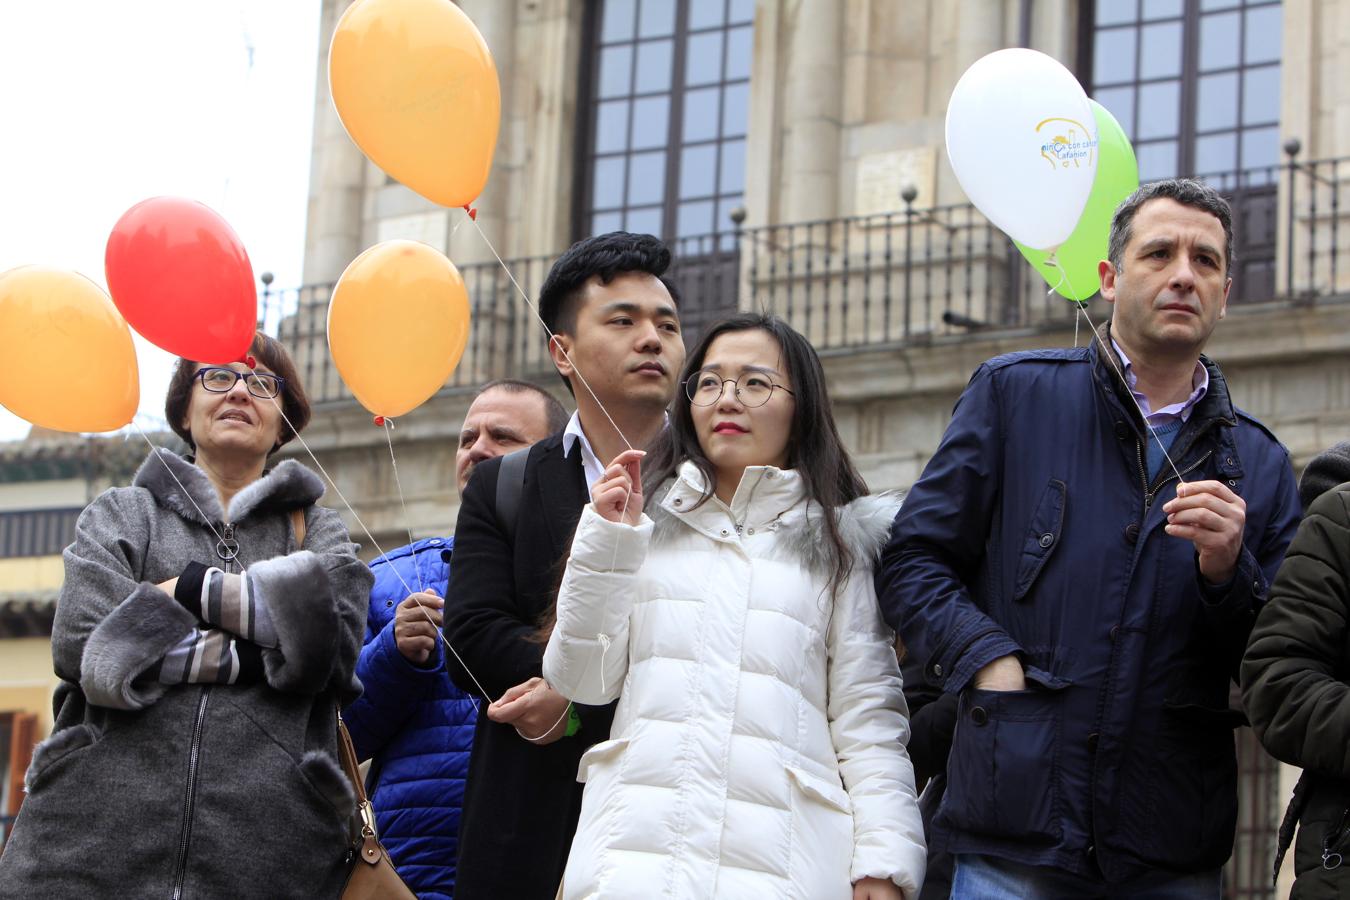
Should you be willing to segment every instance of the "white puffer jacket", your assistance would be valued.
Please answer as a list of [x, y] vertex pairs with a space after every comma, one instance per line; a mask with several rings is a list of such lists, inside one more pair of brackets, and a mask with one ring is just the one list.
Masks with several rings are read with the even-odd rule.
[[926, 853], [911, 764], [904, 747], [910, 732], [891, 636], [878, 611], [870, 568], [899, 506], [898, 497], [861, 497], [838, 514], [842, 534], [859, 561], [832, 603], [821, 509], [806, 502], [798, 473], [764, 466], [747, 469], [729, 508], [714, 497], [695, 509], [704, 481], [689, 463], [636, 528], [606, 521], [589, 504], [583, 512], [557, 603], [557, 623], [544, 655], [543, 675], [556, 690], [580, 702], [597, 705], [621, 696], [610, 737], [584, 754], [577, 779], [586, 782], [581, 816], [564, 877], [564, 897], [785, 898], [849, 900], [853, 882], [868, 876], [892, 880], [913, 900], [922, 884]]

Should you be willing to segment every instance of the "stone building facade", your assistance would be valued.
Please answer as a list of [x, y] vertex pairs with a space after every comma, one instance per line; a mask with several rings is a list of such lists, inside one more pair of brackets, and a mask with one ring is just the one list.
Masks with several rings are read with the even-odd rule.
[[[305, 437], [381, 545], [452, 530], [457, 508], [451, 451], [474, 385], [489, 377], [525, 376], [559, 389], [531, 311], [492, 256], [490, 240], [527, 294], [536, 289], [551, 258], [579, 237], [617, 227], [659, 232], [675, 249], [688, 333], [728, 308], [761, 308], [781, 313], [813, 339], [824, 357], [842, 433], [874, 488], [902, 488], [913, 482], [937, 444], [959, 391], [980, 361], [1008, 350], [1082, 342], [1073, 308], [1057, 297], [965, 200], [943, 152], [945, 106], [958, 77], [977, 58], [1000, 47], [1029, 46], [1059, 58], [1120, 121], [1137, 149], [1143, 178], [1202, 175], [1230, 196], [1237, 212], [1238, 260], [1233, 302], [1208, 351], [1223, 367], [1238, 403], [1272, 427], [1302, 466], [1317, 450], [1350, 437], [1350, 70], [1350, 0], [485, 0], [461, 0], [493, 51], [501, 78], [504, 115], [492, 176], [477, 208], [479, 229], [385, 177], [346, 137], [326, 90], [325, 58], [320, 57], [304, 287], [267, 293], [267, 319], [296, 350], [319, 412]], [[407, 509], [401, 503], [383, 433], [344, 391], [327, 359], [322, 329], [328, 292], [349, 261], [377, 240], [414, 237], [445, 251], [464, 271], [474, 306], [474, 333], [460, 369], [440, 394], [395, 424], [394, 439]], [[1228, 889], [1231, 896], [1269, 897], [1269, 841], [1289, 788], [1244, 736], [1244, 821]], [[320, 46], [324, 49], [347, 0], [324, 0]], [[1087, 308], [1098, 323], [1110, 313], [1098, 299]]]

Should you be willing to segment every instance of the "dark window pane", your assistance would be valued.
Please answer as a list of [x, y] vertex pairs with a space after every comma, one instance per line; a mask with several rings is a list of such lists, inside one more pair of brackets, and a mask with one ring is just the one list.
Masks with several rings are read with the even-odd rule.
[[673, 42], [670, 38], [656, 41], [640, 42], [638, 46], [636, 81], [636, 93], [647, 93], [661, 91], [669, 91], [671, 87]]
[[731, 0], [729, 14], [729, 22], [733, 23], [748, 22], [753, 20], [754, 12], [755, 0]]
[[599, 235], [623, 229], [623, 212], [606, 212], [593, 215], [591, 221], [591, 235]]
[[734, 137], [746, 134], [748, 125], [748, 112], [749, 86], [746, 82], [729, 86], [725, 89], [722, 112], [722, 137]]
[[719, 26], [724, 23], [724, 0], [691, 0], [689, 5], [688, 28], [694, 30]]
[[748, 26], [732, 29], [727, 32], [726, 68], [725, 79], [730, 80], [750, 77], [753, 49], [753, 28]]
[[636, 4], [636, 0], [605, 0], [602, 33], [602, 41], [609, 42], [631, 40], [634, 28]]
[[660, 206], [629, 210], [626, 217], [624, 228], [630, 232], [652, 234], [659, 237], [663, 237], [662, 218], [662, 210]]
[[708, 234], [713, 231], [713, 218], [715, 206], [712, 201], [698, 201], [690, 203], [682, 203], [679, 207], [677, 214], [677, 236], [683, 237]]
[[1098, 26], [1130, 22], [1134, 22], [1137, 11], [1137, 0], [1097, 0], [1095, 21]]
[[1154, 138], [1175, 136], [1179, 130], [1180, 83], [1174, 81], [1161, 83], [1141, 85], [1139, 93], [1138, 102], [1139, 119], [1137, 139], [1144, 140]]
[[1245, 32], [1245, 40], [1244, 63], [1248, 65], [1266, 62], [1276, 62], [1281, 58], [1282, 46], [1282, 6], [1276, 5], [1252, 10], [1247, 13]]
[[1183, 0], [1143, 0], [1142, 18], [1146, 20], [1181, 16], [1183, 12]]
[[1144, 182], [1174, 177], [1178, 174], [1177, 144], [1173, 141], [1135, 146], [1139, 169], [1140, 181]]
[[723, 32], [719, 30], [690, 36], [687, 43], [686, 70], [686, 86], [702, 85], [719, 82], [722, 78], [722, 54]]
[[1239, 63], [1239, 39], [1240, 13], [1235, 12], [1215, 15], [1202, 16], [1200, 28], [1200, 71], [1208, 71], [1221, 68], [1236, 67]]
[[688, 143], [716, 138], [719, 117], [718, 100], [719, 91], [716, 87], [687, 91], [684, 98], [683, 142]]
[[1243, 123], [1248, 125], [1279, 122], [1280, 96], [1280, 70], [1277, 65], [1246, 70], [1243, 74]]
[[1195, 174], [1206, 175], [1231, 172], [1237, 168], [1237, 137], [1235, 133], [1229, 132], [1197, 138], [1195, 148]]
[[1245, 169], [1276, 165], [1279, 155], [1279, 127], [1256, 129], [1243, 132], [1241, 140], [1241, 166]]
[[1114, 116], [1121, 126], [1127, 137], [1133, 139], [1133, 121], [1135, 101], [1135, 90], [1130, 87], [1095, 91], [1094, 99]]
[[744, 140], [726, 141], [722, 147], [719, 192], [723, 194], [740, 194], [744, 188], [746, 145]]
[[641, 7], [639, 19], [638, 35], [643, 38], [668, 36], [674, 33], [675, 9], [675, 0], [641, 0]]
[[679, 191], [681, 199], [710, 196], [715, 193], [714, 184], [716, 178], [717, 144], [704, 144], [686, 148], [682, 150], [679, 184]]
[[633, 102], [634, 116], [631, 148], [636, 149], [645, 149], [665, 146], [669, 138], [669, 95], [663, 95], [638, 99]]
[[599, 85], [599, 97], [604, 98], [630, 94], [632, 54], [632, 44], [624, 44], [605, 48], [601, 51]]
[[1093, 77], [1094, 85], [1128, 82], [1135, 80], [1135, 66], [1137, 31], [1132, 28], [1103, 29], [1097, 33], [1094, 46]]
[[1140, 79], [1180, 76], [1181, 69], [1182, 25], [1179, 21], [1143, 26], [1140, 59]]
[[625, 100], [603, 102], [598, 104], [596, 127], [596, 153], [603, 153], [621, 151], [627, 148], [628, 138], [628, 110], [629, 102]]
[[1237, 126], [1238, 100], [1238, 73], [1221, 73], [1223, 74], [1201, 76], [1198, 81], [1196, 120], [1196, 128], [1200, 131], [1210, 131], [1233, 128]]
[[632, 154], [629, 158], [627, 201], [630, 206], [659, 203], [665, 198], [665, 151], [653, 152]]
[[592, 195], [592, 206], [596, 209], [618, 207], [623, 205], [623, 192], [625, 165], [625, 156], [599, 158], [595, 162], [593, 171], [594, 183]]

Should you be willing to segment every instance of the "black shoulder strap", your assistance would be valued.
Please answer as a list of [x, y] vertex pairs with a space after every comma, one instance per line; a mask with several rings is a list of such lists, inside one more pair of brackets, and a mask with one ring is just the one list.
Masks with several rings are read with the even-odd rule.
[[531, 448], [527, 447], [508, 454], [502, 457], [498, 473], [496, 492], [496, 510], [498, 521], [509, 542], [513, 543], [523, 489], [526, 465]]

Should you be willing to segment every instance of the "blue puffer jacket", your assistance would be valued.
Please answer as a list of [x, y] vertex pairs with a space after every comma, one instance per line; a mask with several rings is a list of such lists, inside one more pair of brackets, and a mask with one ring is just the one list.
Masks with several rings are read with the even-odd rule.
[[460, 815], [476, 716], [475, 703], [449, 680], [444, 664], [443, 649], [439, 642], [426, 667], [413, 666], [397, 649], [392, 628], [397, 605], [407, 596], [404, 581], [416, 591], [423, 586], [445, 596], [453, 539], [429, 538], [395, 550], [371, 565], [376, 580], [371, 593], [365, 642], [356, 670], [365, 692], [343, 712], [359, 758], [372, 760], [368, 785], [382, 841], [401, 875], [420, 898], [451, 898], [454, 889]]
[[[939, 843], [955, 853], [984, 854], [1121, 881], [1154, 869], [1193, 873], [1219, 868], [1232, 852], [1237, 812], [1233, 728], [1242, 715], [1229, 709], [1230, 685], [1258, 610], [1299, 520], [1300, 507], [1288, 453], [1264, 427], [1232, 406], [1220, 369], [1207, 361], [1210, 387], [1172, 444], [1171, 456], [1187, 481], [1219, 480], [1246, 501], [1244, 541], [1233, 582], [1215, 589], [1202, 585], [1193, 544], [1166, 534], [1164, 504], [1174, 497], [1177, 478], [1166, 464], [1155, 480], [1144, 473], [1147, 435], [1129, 397], [1094, 345], [1089, 349], [1035, 351], [992, 359], [974, 374], [939, 448], [902, 507], [877, 570], [878, 599], [932, 683], [960, 696], [946, 790], [935, 822]], [[978, 668], [1007, 653], [1021, 656], [1028, 690], [1003, 693], [973, 689], [969, 682]]]

